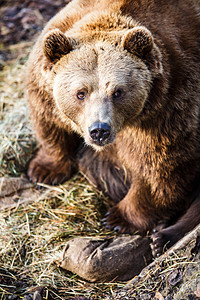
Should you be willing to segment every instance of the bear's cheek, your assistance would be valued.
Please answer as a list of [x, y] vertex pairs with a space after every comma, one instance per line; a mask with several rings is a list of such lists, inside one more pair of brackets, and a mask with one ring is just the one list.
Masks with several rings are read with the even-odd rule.
[[[58, 108], [61, 113], [66, 117], [75, 123], [80, 127], [79, 121], [80, 117], [82, 114], [83, 109], [81, 105], [78, 105], [77, 101], [74, 101], [72, 97], [69, 95], [64, 98], [64, 102], [62, 97], [61, 99], [58, 98], [56, 102]], [[67, 119], [66, 120], [67, 122]]]
[[144, 104], [146, 100], [146, 96], [144, 94], [142, 97], [138, 98], [130, 98], [129, 101], [126, 102], [126, 105], [121, 107], [121, 112], [123, 112], [124, 122], [124, 124], [131, 123], [135, 121], [142, 111], [144, 106]]
[[127, 125], [134, 124], [142, 111], [147, 97], [149, 95], [145, 92], [141, 93], [138, 93], [134, 91], [130, 91], [122, 101], [116, 102], [114, 108], [115, 121], [116, 125], [117, 131], [118, 132], [124, 129]]
[[79, 114], [82, 114], [83, 107], [74, 98], [74, 95], [72, 95], [66, 91], [66, 89], [61, 86], [54, 86], [53, 93], [55, 101], [57, 107], [61, 118], [63, 122], [68, 122], [70, 118], [70, 120], [78, 125]]

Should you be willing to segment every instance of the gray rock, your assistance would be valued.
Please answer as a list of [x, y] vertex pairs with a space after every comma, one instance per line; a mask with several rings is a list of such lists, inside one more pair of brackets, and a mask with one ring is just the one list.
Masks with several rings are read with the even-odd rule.
[[60, 266], [65, 269], [74, 273], [91, 282], [116, 280], [121, 281], [129, 280], [138, 274], [146, 265], [152, 261], [152, 256], [150, 248], [150, 238], [143, 238], [137, 235], [133, 236], [126, 236], [121, 236], [109, 238], [100, 238], [80, 237], [70, 240], [67, 244], [65, 248]]

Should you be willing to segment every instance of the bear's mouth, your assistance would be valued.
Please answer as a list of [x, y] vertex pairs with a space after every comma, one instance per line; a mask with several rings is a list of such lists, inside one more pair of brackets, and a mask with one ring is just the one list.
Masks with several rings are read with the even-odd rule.
[[87, 136], [85, 139], [86, 144], [92, 147], [97, 151], [101, 151], [106, 147], [112, 143], [115, 139], [115, 134], [110, 134], [108, 138], [104, 139], [101, 138], [97, 140], [92, 139], [90, 136]]
[[101, 147], [103, 147], [111, 143], [112, 143], [112, 139], [111, 141], [108, 139], [105, 141], [101, 139], [100, 140], [94, 141], [92, 140], [91, 144], [94, 145]]

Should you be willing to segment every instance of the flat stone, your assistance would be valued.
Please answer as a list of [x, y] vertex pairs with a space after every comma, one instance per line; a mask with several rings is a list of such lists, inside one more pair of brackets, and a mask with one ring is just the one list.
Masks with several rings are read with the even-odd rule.
[[143, 268], [152, 261], [152, 256], [150, 248], [150, 238], [143, 238], [138, 235], [131, 236], [125, 235], [111, 238], [101, 238], [79, 237], [70, 240], [66, 245], [60, 265], [63, 268], [74, 273], [91, 282], [106, 281], [116, 280], [121, 281], [129, 280], [140, 273]]

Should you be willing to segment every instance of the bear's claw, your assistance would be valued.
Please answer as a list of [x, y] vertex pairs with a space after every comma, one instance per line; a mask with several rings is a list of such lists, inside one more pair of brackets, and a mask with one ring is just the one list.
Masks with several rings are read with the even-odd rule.
[[128, 234], [134, 233], [138, 230], [136, 228], [125, 220], [121, 214], [120, 211], [117, 206], [114, 206], [107, 212], [102, 220], [102, 225], [108, 230], [113, 230], [121, 234], [127, 233]]
[[164, 247], [162, 234], [160, 233], [154, 233], [151, 235], [152, 241], [152, 243], [150, 245], [152, 252], [153, 257], [156, 258], [162, 255], [163, 253], [163, 247]]

